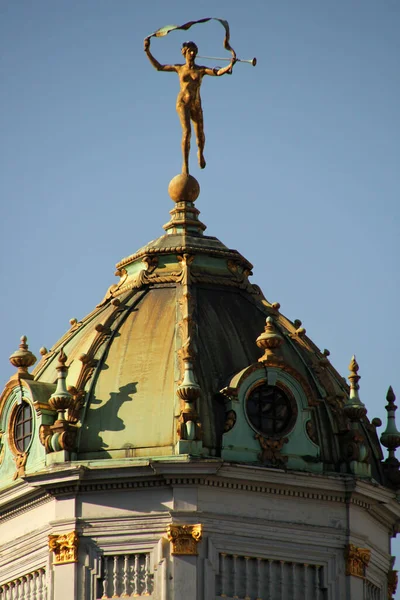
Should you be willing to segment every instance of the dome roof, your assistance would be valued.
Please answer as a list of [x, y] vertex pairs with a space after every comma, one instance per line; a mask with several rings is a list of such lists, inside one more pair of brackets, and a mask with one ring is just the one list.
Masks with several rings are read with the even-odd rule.
[[[117, 264], [118, 283], [110, 287], [102, 300], [89, 315], [80, 321], [71, 320], [71, 327], [50, 351], [45, 350], [31, 377], [26, 370], [33, 363], [30, 356], [21, 379], [42, 419], [39, 435], [47, 454], [57, 463], [57, 453], [70, 451], [69, 458], [82, 461], [109, 459], [156, 458], [220, 457], [225, 460], [315, 472], [349, 472], [383, 481], [382, 456], [375, 426], [368, 421], [365, 408], [358, 396], [358, 366], [354, 360], [350, 366], [350, 388], [329, 362], [329, 351], [321, 352], [307, 336], [300, 321], [293, 322], [281, 314], [279, 304], [269, 302], [258, 287], [249, 281], [252, 266], [239, 252], [228, 248], [215, 237], [206, 236], [194, 204], [198, 191], [192, 182], [181, 190], [175, 183], [169, 190], [175, 203], [170, 222], [164, 226], [166, 233]], [[3, 393], [2, 407], [8, 394]]]

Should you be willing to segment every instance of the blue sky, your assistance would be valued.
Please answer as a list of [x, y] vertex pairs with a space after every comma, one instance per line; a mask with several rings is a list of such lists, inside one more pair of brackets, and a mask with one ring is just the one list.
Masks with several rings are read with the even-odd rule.
[[[180, 128], [174, 105], [179, 83], [176, 74], [155, 72], [143, 54], [143, 38], [161, 26], [213, 15], [230, 21], [231, 42], [239, 57], [259, 59], [257, 67], [237, 64], [232, 76], [204, 79], [202, 93], [205, 124], [207, 169], [199, 172], [192, 152], [191, 171], [202, 185], [197, 205], [208, 232], [245, 255], [254, 265], [253, 282], [259, 284], [270, 301], [280, 301], [282, 312], [292, 319], [300, 318], [314, 342], [331, 351], [332, 364], [345, 376], [353, 352], [360, 365], [360, 393], [370, 416], [385, 419], [385, 396], [389, 383], [400, 396], [399, 353], [399, 181], [400, 3], [396, 0], [293, 0], [244, 2], [205, 0], [200, 3], [121, 0], [2, 0], [0, 7], [0, 113], [1, 281], [0, 309], [3, 316], [0, 355], [3, 383], [14, 372], [7, 359], [17, 347], [20, 335], [26, 334], [35, 355], [43, 344], [50, 348], [69, 326], [70, 317], [81, 318], [97, 304], [114, 279], [114, 264], [163, 232], [172, 204], [167, 193], [168, 181], [181, 170]], [[229, 56], [222, 46], [224, 30], [218, 23], [209, 23], [153, 41], [152, 50], [161, 62], [180, 62], [181, 41], [195, 39], [202, 55]]]

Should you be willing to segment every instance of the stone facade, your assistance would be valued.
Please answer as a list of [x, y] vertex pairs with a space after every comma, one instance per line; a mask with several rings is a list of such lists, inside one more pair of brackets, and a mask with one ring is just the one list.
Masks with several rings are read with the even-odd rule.
[[[393, 561], [388, 551], [388, 536], [400, 515], [395, 495], [383, 487], [345, 477], [302, 474], [274, 469], [228, 464], [216, 459], [184, 462], [138, 462], [127, 469], [122, 465], [113, 469], [67, 464], [51, 473], [34, 475], [0, 495], [3, 508], [1, 521], [0, 598], [55, 600], [64, 599], [89, 600], [145, 596], [160, 600], [264, 599], [385, 600], [388, 596], [387, 578]], [[176, 539], [191, 537], [193, 543], [177, 552], [171, 537], [171, 525]]]

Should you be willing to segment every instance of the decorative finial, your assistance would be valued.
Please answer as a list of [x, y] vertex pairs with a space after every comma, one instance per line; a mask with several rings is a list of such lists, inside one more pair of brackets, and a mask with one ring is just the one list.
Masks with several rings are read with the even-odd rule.
[[347, 416], [349, 417], [351, 421], [357, 421], [366, 415], [367, 411], [358, 394], [359, 386], [358, 382], [361, 378], [358, 374], [359, 366], [354, 355], [353, 356], [349, 365], [349, 369], [350, 373], [348, 377], [350, 384], [350, 392], [349, 397], [345, 403], [343, 408]]
[[322, 358], [321, 356], [320, 362], [321, 366], [325, 367], [330, 364], [329, 363], [328, 357], [330, 356], [330, 351], [326, 349], [324, 349], [322, 353]]
[[400, 433], [397, 429], [395, 417], [395, 413], [397, 409], [395, 402], [396, 397], [391, 386], [390, 386], [386, 395], [387, 402], [386, 409], [388, 417], [387, 418], [387, 426], [385, 430], [381, 435], [380, 441], [389, 451], [388, 459], [392, 459], [395, 458], [395, 451], [400, 445]]
[[48, 351], [47, 347], [42, 346], [39, 351], [41, 355], [41, 356], [45, 356], [48, 352]]
[[73, 397], [69, 391], [67, 390], [66, 379], [68, 372], [68, 368], [66, 365], [67, 357], [62, 347], [58, 357], [58, 363], [56, 368], [58, 372], [57, 385], [55, 392], [51, 396], [49, 400], [49, 404], [53, 410], [58, 412], [56, 424], [65, 421], [65, 411], [72, 406], [73, 401]]
[[282, 336], [277, 332], [274, 320], [271, 316], [267, 317], [264, 332], [262, 332], [256, 341], [258, 347], [264, 350], [264, 355], [258, 360], [261, 362], [267, 361], [271, 359], [271, 357], [276, 357], [276, 352], [281, 345], [282, 345], [284, 340]]
[[33, 375], [28, 372], [28, 368], [34, 365], [36, 358], [32, 352], [28, 350], [27, 337], [23, 335], [20, 339], [19, 349], [12, 354], [9, 359], [12, 365], [18, 369], [17, 376], [23, 379], [33, 379]]
[[175, 203], [175, 207], [170, 212], [172, 218], [163, 228], [170, 234], [184, 232], [190, 233], [190, 231], [201, 236], [206, 227], [198, 218], [200, 211], [193, 205], [200, 193], [200, 187], [198, 181], [190, 175], [180, 174], [172, 179], [169, 184], [168, 191], [171, 198]]
[[358, 381], [362, 378], [358, 375], [359, 367], [355, 355], [353, 355], [349, 365], [349, 369], [350, 373], [348, 377], [350, 384], [350, 397], [356, 398], [359, 400], [358, 392], [359, 388]]
[[78, 322], [76, 318], [71, 318], [69, 321], [69, 322], [71, 326], [71, 327], [75, 326]]
[[177, 389], [177, 393], [179, 397], [187, 403], [193, 403], [200, 397], [201, 393], [201, 389], [197, 382], [196, 382], [193, 370], [193, 366], [190, 361], [186, 361], [185, 366], [184, 377], [182, 382]]

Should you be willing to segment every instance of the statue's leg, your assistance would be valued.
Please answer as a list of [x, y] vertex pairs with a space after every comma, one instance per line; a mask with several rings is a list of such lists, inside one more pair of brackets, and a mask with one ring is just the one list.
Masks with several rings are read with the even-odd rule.
[[193, 123], [194, 130], [196, 135], [198, 150], [198, 162], [201, 169], [205, 169], [206, 163], [204, 156], [205, 137], [204, 130], [203, 113], [202, 108], [200, 104], [196, 104], [196, 105], [191, 111], [191, 116]]
[[189, 173], [189, 160], [190, 142], [191, 134], [190, 115], [190, 111], [187, 105], [182, 103], [178, 103], [176, 108], [178, 113], [182, 128], [182, 152], [183, 158], [182, 173], [188, 175]]

